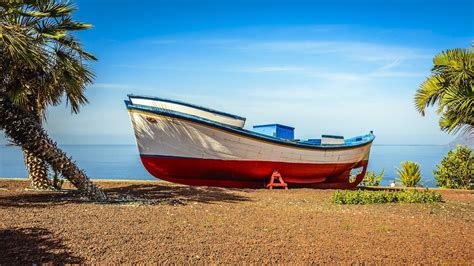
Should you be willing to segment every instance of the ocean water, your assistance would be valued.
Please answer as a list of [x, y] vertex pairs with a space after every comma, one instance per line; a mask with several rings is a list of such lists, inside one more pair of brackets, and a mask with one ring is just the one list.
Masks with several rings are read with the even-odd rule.
[[[69, 154], [86, 172], [91, 178], [104, 179], [124, 179], [147, 180], [156, 180], [143, 167], [139, 158], [137, 147], [134, 145], [62, 145], [61, 148]], [[430, 187], [434, 186], [434, 181], [432, 171], [449, 150], [449, 146], [414, 146], [374, 145], [372, 148], [369, 163], [369, 170], [374, 170], [379, 172], [384, 168], [385, 174], [381, 185], [389, 185], [392, 180], [396, 178], [396, 172], [395, 167], [399, 167], [401, 161], [414, 161], [420, 164], [424, 185]], [[26, 177], [27, 175], [25, 168], [21, 151], [18, 147], [1, 145], [0, 148], [0, 177]]]

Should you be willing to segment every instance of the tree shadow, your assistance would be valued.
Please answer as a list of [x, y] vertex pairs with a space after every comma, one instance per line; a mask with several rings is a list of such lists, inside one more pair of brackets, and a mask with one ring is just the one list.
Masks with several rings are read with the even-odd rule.
[[73, 255], [61, 241], [55, 238], [49, 230], [42, 228], [13, 228], [9, 229], [0, 229], [0, 265], [10, 265], [43, 264], [47, 263], [58, 264], [72, 263], [75, 264], [83, 262], [83, 258]]
[[67, 204], [70, 200], [78, 197], [77, 191], [69, 190], [71, 191], [54, 192], [56, 191], [40, 192], [23, 192], [12, 194], [0, 195], [0, 208], [4, 207], [29, 208], [41, 208], [50, 207], [50, 206]]
[[237, 192], [242, 192], [247, 191], [242, 189], [235, 189], [211, 187], [197, 187], [176, 185], [144, 184], [135, 184], [121, 187], [102, 188], [109, 198], [107, 202], [95, 202], [82, 197], [77, 190], [50, 191], [46, 192], [31, 191], [17, 192], [13, 194], [9, 193], [5, 195], [0, 194], [0, 208], [6, 208], [10, 207], [21, 208], [44, 208], [61, 205], [70, 204], [96, 203], [107, 204], [156, 204], [185, 205], [191, 202], [208, 203], [208, 204], [221, 202], [234, 203], [244, 201], [250, 201], [251, 199]]
[[112, 198], [112, 203], [114, 198], [119, 198], [124, 195], [132, 198], [132, 199], [141, 199], [146, 202], [150, 203], [154, 203], [178, 205], [184, 205], [192, 202], [196, 202], [210, 204], [222, 202], [233, 203], [252, 200], [250, 198], [237, 193], [247, 191], [242, 189], [233, 189], [213, 187], [196, 187], [192, 186], [170, 185], [148, 184], [138, 184], [121, 187], [109, 188], [103, 190]]

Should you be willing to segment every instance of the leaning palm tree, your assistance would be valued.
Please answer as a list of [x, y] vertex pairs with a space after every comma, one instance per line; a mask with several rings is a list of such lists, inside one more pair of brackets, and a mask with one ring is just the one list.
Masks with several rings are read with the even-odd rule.
[[[17, 24], [22, 28], [31, 29], [36, 37], [37, 45], [45, 46], [55, 53], [49, 55], [49, 60], [52, 64], [50, 69], [42, 78], [32, 79], [35, 84], [26, 88], [17, 88], [10, 92], [10, 96], [14, 103], [33, 114], [40, 124], [46, 119], [45, 112], [48, 105], [56, 105], [60, 103], [63, 94], [72, 108], [72, 112], [77, 113], [80, 105], [87, 102], [84, 93], [84, 87], [92, 81], [93, 75], [81, 61], [96, 60], [93, 56], [85, 52], [74, 38], [72, 32], [90, 27], [89, 25], [75, 22], [69, 18], [74, 7], [67, 3], [55, 3], [51, 1], [37, 1], [38, 10], [32, 6], [19, 6], [19, 12], [6, 13], [2, 19]], [[32, 188], [49, 189], [54, 186], [48, 177], [48, 167], [46, 162], [36, 156], [29, 150], [22, 148]], [[64, 83], [65, 75], [75, 77], [71, 82]], [[45, 10], [50, 12], [54, 16], [46, 16]], [[64, 60], [70, 60], [74, 64], [65, 64]], [[32, 12], [43, 12], [43, 14], [35, 13], [35, 17], [31, 17]], [[74, 55], [83, 54], [82, 58]], [[60, 32], [59, 28], [67, 29]], [[23, 74], [33, 74], [25, 71]], [[54, 43], [47, 39], [54, 39]]]
[[24, 151], [38, 159], [49, 164], [54, 170], [61, 174], [73, 184], [92, 198], [105, 199], [106, 195], [92, 183], [81, 169], [76, 166], [75, 162], [57, 147], [56, 143], [51, 140], [41, 126], [41, 120], [48, 105], [58, 105], [64, 95], [73, 112], [77, 112], [80, 106], [88, 101], [84, 95], [84, 88], [91, 83], [93, 76], [85, 62], [95, 59], [92, 55], [84, 51], [79, 43], [72, 34], [76, 30], [88, 29], [90, 25], [74, 21], [71, 16], [75, 8], [71, 3], [52, 0], [25, 0], [21, 1], [0, 1], [0, 127], [13, 142], [21, 146]]
[[433, 60], [434, 65], [431, 76], [423, 83], [417, 91], [415, 97], [415, 104], [418, 111], [424, 116], [426, 108], [438, 104], [437, 114], [442, 114], [439, 123], [441, 129], [449, 133], [455, 133], [460, 130], [464, 130], [472, 132], [474, 128], [474, 50], [472, 49], [460, 49], [448, 50], [437, 54]]

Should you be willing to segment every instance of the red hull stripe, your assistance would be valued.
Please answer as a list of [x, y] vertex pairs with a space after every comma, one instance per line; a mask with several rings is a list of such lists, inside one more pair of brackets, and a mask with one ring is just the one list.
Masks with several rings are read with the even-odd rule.
[[150, 174], [161, 179], [172, 182], [190, 185], [215, 186], [224, 187], [253, 188], [264, 188], [274, 170], [277, 169], [282, 175], [284, 179], [290, 186], [297, 187], [334, 188], [344, 188], [353, 187], [358, 184], [348, 183], [348, 176], [350, 169], [368, 165], [366, 161], [355, 163], [327, 163], [321, 164], [293, 163], [262, 161], [222, 160], [159, 156], [142, 155], [141, 158], [143, 164]]

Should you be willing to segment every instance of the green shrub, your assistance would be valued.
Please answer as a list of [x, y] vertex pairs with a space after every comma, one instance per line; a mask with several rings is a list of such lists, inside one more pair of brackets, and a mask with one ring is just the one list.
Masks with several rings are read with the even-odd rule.
[[331, 200], [333, 203], [340, 204], [370, 204], [393, 203], [429, 203], [440, 202], [442, 201], [442, 197], [440, 193], [426, 189], [422, 191], [416, 190], [395, 190], [373, 191], [366, 190], [344, 191], [337, 191], [332, 195]]
[[419, 165], [415, 162], [406, 161], [401, 163], [402, 169], [396, 168], [397, 174], [399, 178], [396, 181], [406, 187], [414, 187], [421, 186], [420, 182], [421, 180], [421, 173]]
[[384, 170], [382, 170], [380, 174], [377, 176], [375, 171], [367, 171], [367, 172], [364, 178], [359, 185], [362, 186], [379, 186], [380, 183], [384, 175]]
[[445, 158], [437, 166], [437, 170], [433, 171], [434, 176], [437, 181], [436, 185], [440, 187], [446, 188], [465, 189], [472, 189], [474, 181], [474, 155], [471, 150], [467, 147], [463, 147], [458, 144], [455, 150], [450, 150]]

